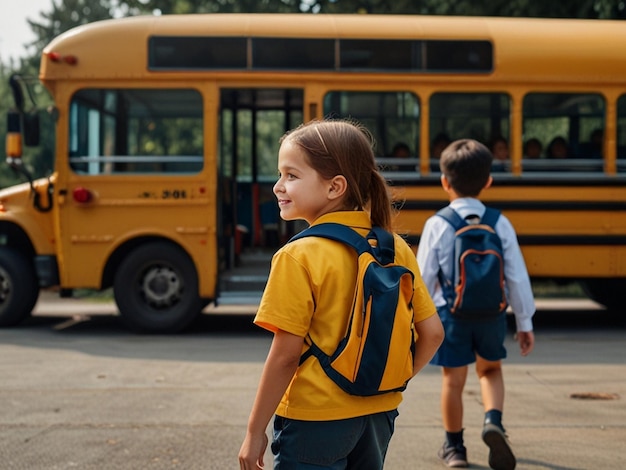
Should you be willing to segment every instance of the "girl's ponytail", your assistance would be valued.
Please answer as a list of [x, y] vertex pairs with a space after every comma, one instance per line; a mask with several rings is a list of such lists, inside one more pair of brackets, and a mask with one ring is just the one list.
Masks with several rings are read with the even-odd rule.
[[390, 231], [392, 230], [392, 207], [387, 184], [377, 169], [373, 169], [371, 174], [370, 193], [370, 217], [373, 225], [379, 226], [384, 229]]

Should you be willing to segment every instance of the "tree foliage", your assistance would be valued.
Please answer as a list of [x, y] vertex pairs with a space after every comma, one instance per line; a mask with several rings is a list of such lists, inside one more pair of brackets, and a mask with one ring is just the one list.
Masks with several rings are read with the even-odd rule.
[[626, 6], [622, 0], [572, 0], [565, 2], [547, 2], [543, 0], [402, 0], [389, 1], [385, 0], [196, 0], [120, 0], [119, 4], [124, 13], [130, 15], [157, 12], [161, 14], [200, 13], [235, 13], [239, 12], [258, 13], [266, 12], [281, 13], [291, 12], [296, 13], [359, 13], [382, 14], [411, 14], [434, 15], [489, 16], [570, 18], [624, 18], [626, 14]]
[[[35, 41], [25, 47], [25, 54], [18, 63], [0, 64], [0, 129], [6, 129], [6, 112], [15, 105], [8, 86], [9, 77], [15, 73], [23, 77], [37, 77], [41, 53], [45, 46], [58, 35], [76, 26], [112, 17], [113, 6], [110, 0], [51, 0], [51, 10], [47, 12], [40, 12], [38, 19], [26, 19], [36, 37]], [[34, 148], [25, 147], [23, 159], [27, 167], [35, 177], [45, 176], [51, 173], [54, 160], [54, 120], [45, 110], [52, 102], [45, 89], [32, 78], [29, 82], [40, 115], [41, 145]], [[0, 164], [0, 188], [24, 180], [21, 176], [15, 174], [6, 164]], [[4, 149], [5, 134], [3, 131], [0, 135], [0, 144]], [[26, 106], [35, 107], [29, 100]]]
[[56, 0], [51, 0], [53, 9], [49, 12], [40, 12], [40, 21], [28, 19], [26, 20], [37, 38], [31, 45], [39, 52], [54, 38], [60, 34], [74, 27], [100, 20], [112, 18], [112, 14], [113, 6], [110, 0], [61, 0], [58, 4]]

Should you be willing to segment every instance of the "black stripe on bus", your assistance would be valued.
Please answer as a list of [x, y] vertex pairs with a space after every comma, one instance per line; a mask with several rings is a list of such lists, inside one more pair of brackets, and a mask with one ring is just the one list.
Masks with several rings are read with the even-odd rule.
[[[523, 211], [544, 211], [548, 212], [567, 211], [622, 211], [626, 210], [626, 201], [504, 201], [490, 200], [487, 205], [500, 210]], [[396, 205], [403, 211], [408, 210], [423, 210], [436, 211], [448, 204], [448, 201], [422, 201], [409, 200], [400, 202]]]
[[[595, 188], [600, 187], [626, 187], [626, 175], [610, 176], [593, 176], [583, 177], [569, 176], [566, 178], [537, 178], [525, 174], [521, 177], [513, 177], [509, 175], [502, 177], [495, 175], [492, 187], [579, 187], [591, 187]], [[438, 174], [434, 176], [427, 176], [413, 179], [409, 178], [399, 180], [389, 179], [390, 185], [400, 187], [441, 187], [440, 178]]]
[[617, 246], [626, 245], [626, 236], [614, 235], [586, 235], [564, 236], [560, 235], [556, 236], [548, 235], [518, 235], [518, 241], [520, 245], [531, 246], [544, 246], [548, 245], [555, 246], [573, 246], [577, 245], [582, 246]]
[[[626, 245], [626, 236], [622, 236], [616, 235], [612, 236], [596, 235], [578, 235], [574, 236], [552, 235], [518, 235], [518, 241], [521, 246], [622, 246]], [[404, 238], [412, 245], [416, 245], [419, 243], [420, 235], [409, 235]]]

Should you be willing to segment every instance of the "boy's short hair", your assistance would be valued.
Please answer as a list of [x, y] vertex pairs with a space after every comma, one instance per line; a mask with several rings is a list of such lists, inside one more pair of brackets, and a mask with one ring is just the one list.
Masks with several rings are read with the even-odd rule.
[[485, 186], [489, 180], [493, 156], [487, 147], [478, 141], [471, 139], [461, 139], [453, 142], [446, 147], [441, 154], [440, 163], [440, 167], [441, 171], [448, 181], [453, 190], [461, 197], [477, 197]]

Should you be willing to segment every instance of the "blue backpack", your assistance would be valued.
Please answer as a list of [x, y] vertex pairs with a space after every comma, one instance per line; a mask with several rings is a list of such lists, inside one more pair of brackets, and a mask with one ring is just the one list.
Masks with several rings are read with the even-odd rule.
[[501, 212], [487, 207], [485, 213], [478, 223], [469, 223], [458, 215], [453, 209], [448, 206], [438, 211], [437, 215], [446, 220], [455, 229], [454, 252], [454, 280], [446, 279], [440, 268], [438, 276], [443, 293], [451, 312], [459, 317], [470, 318], [487, 318], [497, 316], [506, 310], [507, 306], [505, 287], [503, 250], [501, 240], [494, 229]]
[[[393, 234], [374, 226], [368, 236], [364, 237], [345, 225], [330, 223], [323, 223], [308, 228], [293, 237], [289, 242], [308, 236], [322, 237], [344, 243], [354, 249], [358, 255], [358, 275], [356, 281], [353, 305], [346, 328], [347, 333], [330, 356], [321, 350], [309, 335], [306, 340], [309, 347], [301, 356], [300, 365], [312, 355], [318, 360], [327, 376], [346, 392], [352, 395], [369, 396], [404, 390], [413, 374], [413, 360], [415, 349], [414, 317], [412, 303], [414, 283], [414, 274], [407, 268], [394, 263], [395, 252]], [[376, 239], [377, 243], [374, 248], [367, 239]]]

